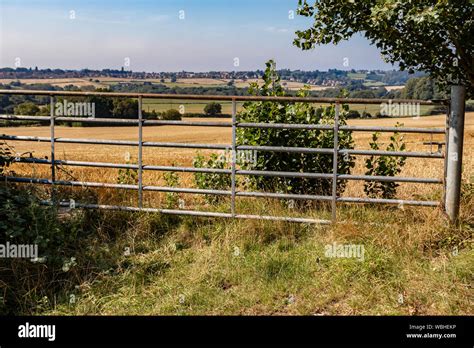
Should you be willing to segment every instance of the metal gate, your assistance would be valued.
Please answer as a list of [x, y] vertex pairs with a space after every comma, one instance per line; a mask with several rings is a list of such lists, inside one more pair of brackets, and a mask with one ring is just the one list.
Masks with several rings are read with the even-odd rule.
[[[354, 175], [337, 173], [338, 155], [401, 156], [413, 158], [426, 158], [442, 160], [446, 157], [442, 151], [434, 152], [420, 152], [346, 149], [340, 148], [338, 138], [339, 131], [365, 132], [387, 132], [441, 134], [447, 135], [446, 128], [420, 128], [357, 126], [341, 125], [339, 121], [340, 104], [379, 104], [389, 102], [389, 99], [354, 99], [290, 97], [236, 96], [181, 95], [134, 93], [84, 92], [24, 90], [0, 90], [0, 94], [11, 95], [36, 95], [49, 96], [51, 104], [51, 116], [39, 116], [0, 115], [0, 120], [17, 121], [27, 120], [49, 122], [50, 126], [50, 137], [20, 136], [1, 134], [0, 139], [7, 141], [47, 142], [51, 144], [51, 159], [31, 158], [15, 158], [16, 162], [51, 165], [51, 178], [16, 177], [8, 176], [3, 179], [9, 182], [41, 184], [56, 186], [60, 185], [99, 188], [114, 188], [138, 191], [138, 206], [124, 206], [76, 203], [74, 207], [81, 208], [155, 212], [169, 214], [232, 218], [278, 220], [307, 223], [320, 223], [325, 224], [337, 221], [337, 203], [362, 203], [397, 204], [435, 207], [440, 205], [440, 201], [431, 201], [344, 197], [337, 195], [337, 184], [339, 180], [379, 181], [433, 184], [443, 184], [446, 178], [435, 179], [431, 178]], [[335, 103], [335, 125], [311, 124], [251, 123], [244, 123], [237, 120], [237, 104], [240, 101], [302, 102], [309, 103]], [[232, 105], [232, 122], [172, 121], [144, 119], [142, 115], [142, 98], [163, 99], [204, 100], [230, 101]], [[236, 152], [240, 150], [249, 150], [290, 153], [325, 154], [333, 155], [333, 172], [329, 173], [241, 170], [236, 167]], [[56, 96], [68, 96], [81, 97], [90, 96], [136, 98], [139, 105], [137, 119], [62, 117], [54, 115], [54, 101]], [[236, 144], [236, 132], [237, 128], [254, 128], [267, 129], [271, 128], [308, 130], [313, 129], [334, 131], [333, 148], [282, 147], [276, 146], [245, 146]], [[237, 197], [246, 197], [326, 201], [331, 203], [332, 220], [278, 216], [247, 215], [237, 213], [235, 203]], [[222, 169], [147, 165], [143, 163], [143, 147], [182, 148], [221, 150], [228, 150], [232, 152], [231, 169]], [[236, 186], [236, 176], [266, 176], [327, 179], [332, 181], [332, 195], [324, 196], [301, 194], [288, 194], [273, 192], [254, 192], [238, 190]], [[230, 127], [232, 131], [232, 144], [198, 144], [143, 141], [143, 125], [165, 125], [203, 127]], [[230, 207], [227, 213], [177, 209], [164, 209], [143, 207], [143, 191], [230, 196]], [[61, 160], [55, 160], [55, 143], [127, 146], [138, 147], [138, 160], [136, 164]], [[217, 173], [231, 176], [231, 190], [222, 190], [143, 185], [143, 171], [164, 171], [197, 173]], [[55, 121], [62, 121], [92, 123], [137, 125], [137, 141], [73, 138], [55, 137]], [[134, 185], [109, 183], [56, 180], [56, 169], [58, 165], [102, 168], [131, 169], [138, 171], [138, 184]], [[415, 103], [432, 106], [447, 105], [443, 102], [416, 100], [392, 99], [391, 103]], [[57, 202], [52, 199], [43, 203], [69, 207], [69, 202]]]

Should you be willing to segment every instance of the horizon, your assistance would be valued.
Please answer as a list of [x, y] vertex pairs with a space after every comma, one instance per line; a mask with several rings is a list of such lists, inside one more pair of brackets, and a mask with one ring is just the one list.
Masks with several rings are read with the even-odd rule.
[[293, 45], [296, 30], [311, 26], [311, 21], [296, 14], [297, 0], [262, 0], [256, 3], [250, 0], [230, 1], [204, 0], [197, 3], [190, 0], [163, 0], [158, 3], [148, 0], [140, 0], [132, 3], [122, 0], [118, 0], [113, 3], [103, 1], [96, 3], [92, 1], [26, 0], [22, 1], [2, 0], [0, 4], [0, 66], [13, 68], [17, 67], [46, 69], [81, 70], [125, 69], [137, 72], [170, 72], [249, 71], [262, 70], [267, 59], [275, 59], [278, 69], [310, 71], [345, 70], [398, 70], [397, 66], [385, 63], [381, 57], [379, 50], [360, 35], [338, 45], [322, 46], [310, 51], [303, 51]]

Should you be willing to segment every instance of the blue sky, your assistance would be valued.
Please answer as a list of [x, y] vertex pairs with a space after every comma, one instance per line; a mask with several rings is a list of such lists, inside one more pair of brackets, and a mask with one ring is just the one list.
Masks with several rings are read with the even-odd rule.
[[24, 67], [81, 69], [86, 68], [96, 69], [125, 67], [135, 71], [169, 71], [252, 70], [264, 68], [264, 62], [271, 58], [276, 60], [278, 68], [309, 70], [346, 69], [392, 69], [391, 65], [384, 63], [377, 49], [369, 44], [367, 40], [359, 36], [337, 46], [329, 45], [304, 52], [292, 45], [295, 30], [310, 26], [310, 20], [296, 15], [291, 19], [291, 11], [296, 9], [297, 0], [134, 0], [0, 0], [0, 67], [13, 66], [18, 62]]

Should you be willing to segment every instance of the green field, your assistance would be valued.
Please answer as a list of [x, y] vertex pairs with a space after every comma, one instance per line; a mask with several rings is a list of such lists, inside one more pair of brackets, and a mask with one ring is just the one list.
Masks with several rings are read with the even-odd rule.
[[363, 73], [348, 73], [347, 76], [351, 79], [361, 80], [365, 79], [367, 74]]
[[[143, 99], [143, 110], [149, 112], [154, 110], [157, 112], [162, 112], [170, 109], [174, 109], [179, 110], [182, 105], [184, 108], [184, 113], [204, 113], [204, 109], [208, 102], [206, 101], [195, 101], [197, 102], [186, 100], [167, 100], [147, 99]], [[223, 101], [219, 102], [222, 106], [222, 114], [231, 114], [232, 110], [232, 103], [229, 101]], [[237, 111], [241, 110], [243, 103], [239, 102], [237, 105]]]
[[[208, 102], [206, 101], [195, 101], [197, 102], [182, 99], [170, 100], [144, 99], [143, 102], [143, 110], [150, 112], [154, 110], [158, 112], [162, 112], [171, 109], [175, 109], [179, 110], [180, 106], [184, 106], [184, 113], [204, 113], [204, 108]], [[369, 113], [374, 117], [376, 113], [381, 111], [381, 106], [378, 104], [369, 104], [363, 105], [359, 104], [350, 105], [350, 110], [355, 110], [361, 113], [364, 111]], [[222, 109], [222, 114], [231, 114], [232, 104], [230, 101], [221, 101]], [[420, 108], [421, 115], [427, 115], [433, 107], [421, 105]], [[239, 102], [237, 105], [237, 112], [242, 109], [243, 102]], [[315, 104], [315, 106], [321, 105], [324, 106], [330, 105], [326, 103]]]

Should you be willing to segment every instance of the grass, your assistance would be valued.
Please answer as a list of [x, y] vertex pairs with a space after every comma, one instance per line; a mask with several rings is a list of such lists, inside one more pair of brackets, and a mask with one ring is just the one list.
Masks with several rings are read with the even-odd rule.
[[[407, 209], [367, 207], [349, 207], [341, 211], [340, 224], [325, 227], [262, 221], [232, 221], [182, 218], [172, 219], [158, 215], [135, 215], [126, 217], [122, 214], [108, 213], [102, 217], [101, 238], [97, 237], [87, 257], [107, 258], [107, 267], [97, 271], [74, 290], [75, 303], [67, 301], [71, 294], [63, 294], [52, 304], [37, 313], [49, 315], [232, 315], [355, 315], [366, 314], [407, 315], [472, 314], [473, 306], [470, 297], [474, 271], [472, 243], [473, 221], [471, 196], [464, 206], [463, 224], [460, 228], [449, 227], [439, 211], [427, 209]], [[334, 243], [362, 244], [365, 249], [364, 260], [328, 258], [324, 254], [325, 245]], [[111, 222], [118, 220], [127, 225], [118, 233]], [[118, 237], [111, 242], [106, 236], [110, 232]], [[124, 248], [130, 248], [130, 255], [123, 255]]]

